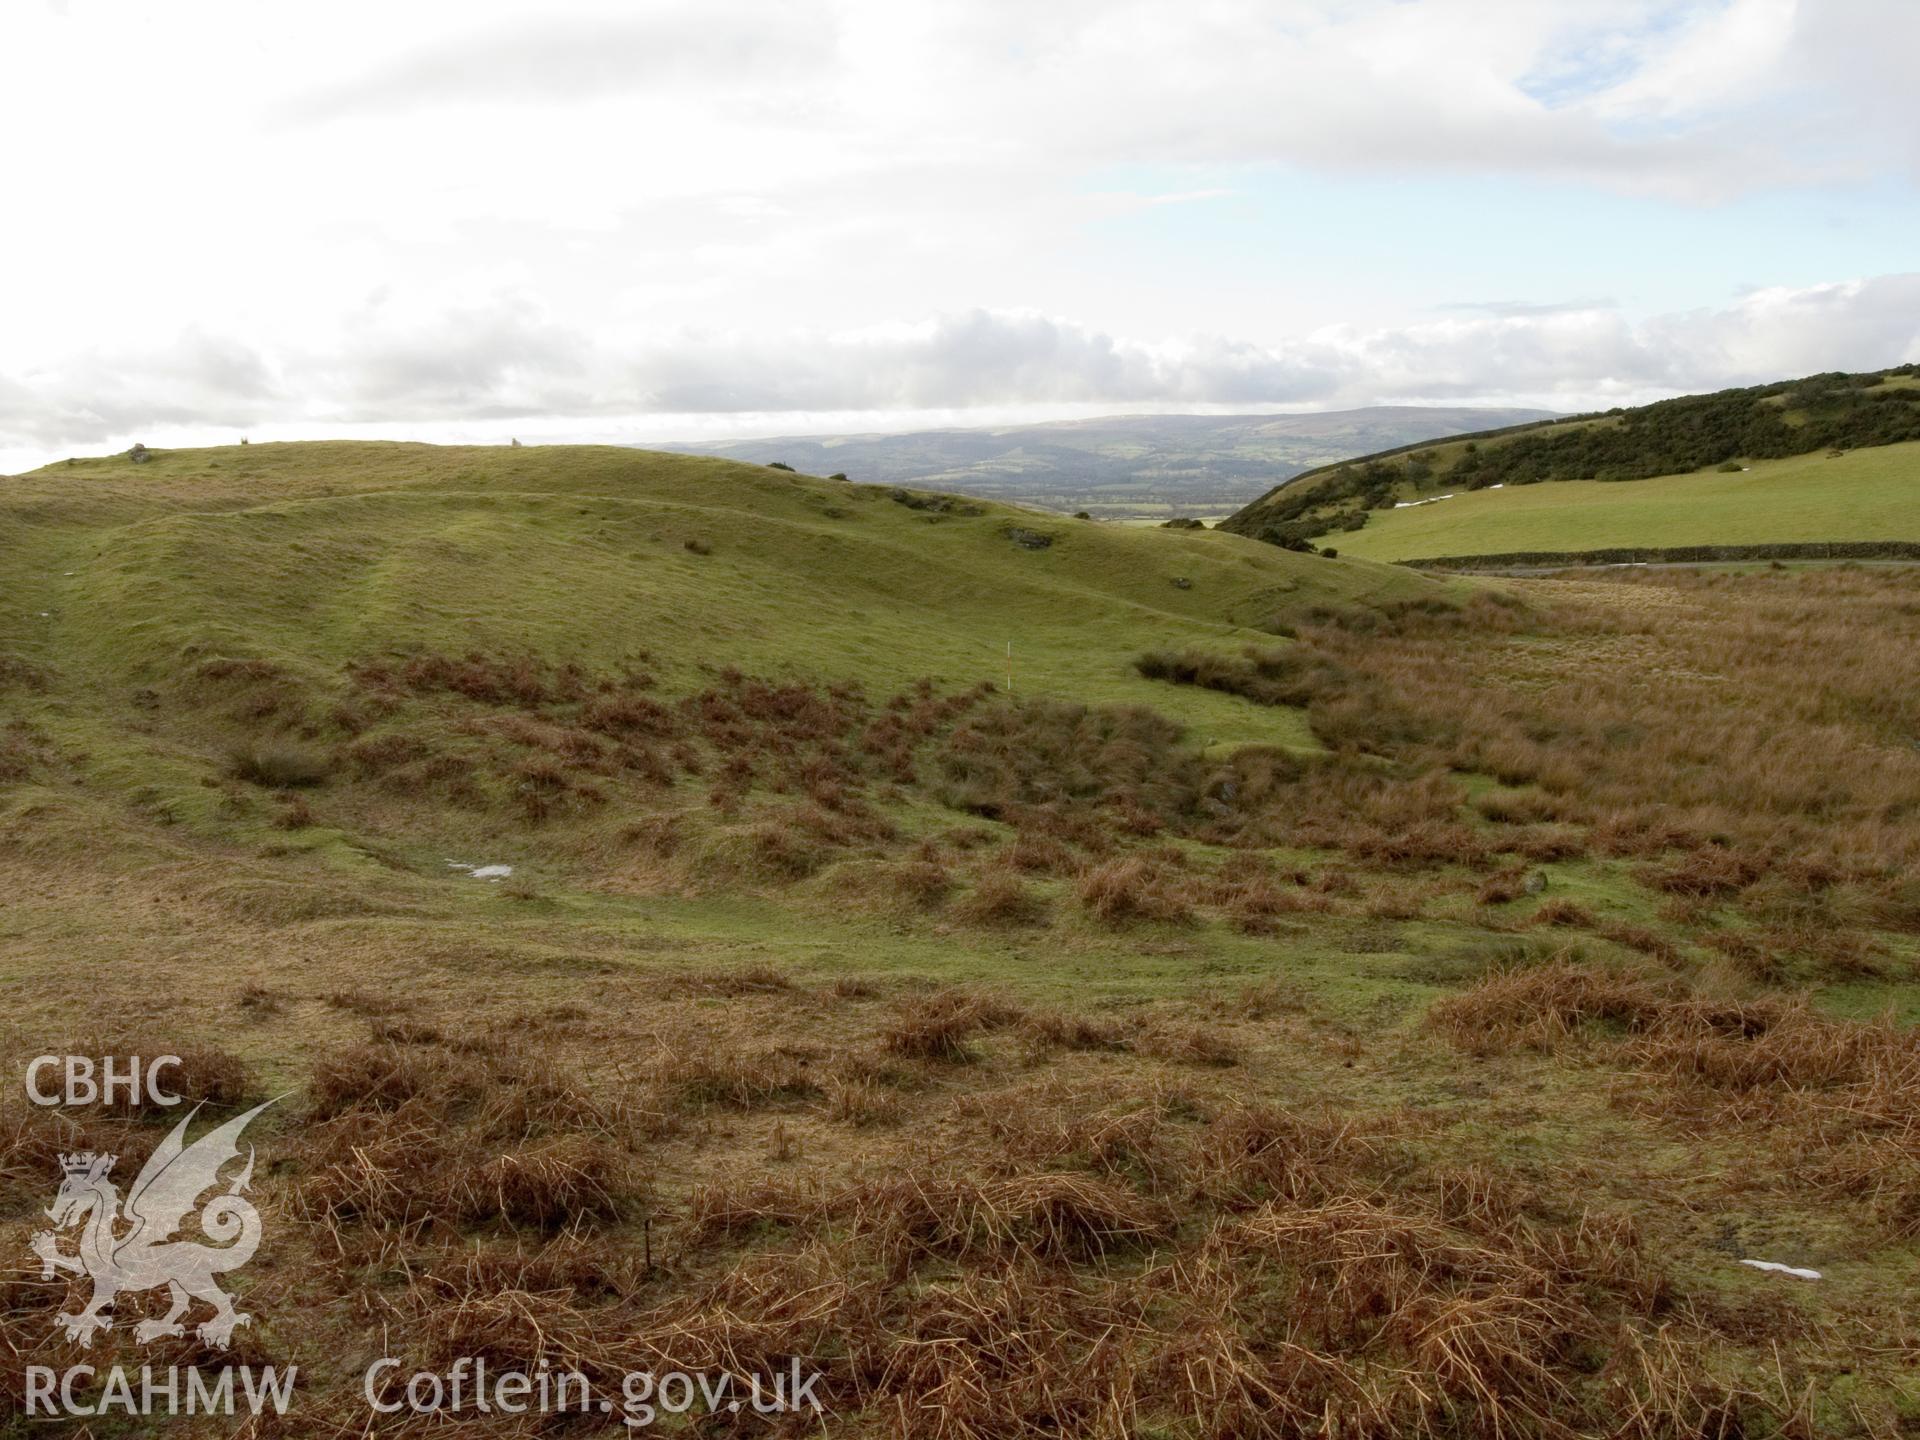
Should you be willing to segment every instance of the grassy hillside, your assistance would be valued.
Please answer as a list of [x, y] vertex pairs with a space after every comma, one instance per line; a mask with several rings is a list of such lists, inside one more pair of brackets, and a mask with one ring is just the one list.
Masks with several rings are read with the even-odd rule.
[[[999, 704], [1153, 705], [1196, 751], [1250, 744], [1319, 749], [1299, 711], [1256, 710], [1209, 691], [1169, 692], [1137, 674], [1132, 660], [1150, 645], [1229, 645], [1267, 637], [1313, 611], [1447, 593], [1396, 568], [1296, 556], [1217, 532], [1144, 531], [807, 477], [719, 460], [587, 447], [473, 449], [346, 443], [256, 446], [79, 461], [0, 482], [0, 546], [21, 559], [0, 577], [0, 657], [24, 682], [10, 687], [40, 750], [80, 756], [88, 805], [121, 802], [202, 836], [291, 847], [353, 870], [375, 854], [423, 870], [476, 841], [521, 864], [545, 853], [605, 878], [608, 842], [643, 813], [691, 814], [689, 843], [723, 872], [817, 868], [814, 859], [760, 853], [771, 841], [753, 818], [702, 801], [751, 787], [762, 730], [825, 703], [838, 739], [809, 735], [826, 768], [884, 705], [932, 694], [990, 693]], [[34, 801], [44, 829], [102, 824], [70, 794], [52, 811]], [[493, 704], [509, 694], [552, 698], [538, 725], [500, 718]], [[693, 707], [661, 721], [588, 717], [622, 707]], [[724, 773], [697, 749], [716, 725], [733, 746]], [[944, 811], [908, 800], [892, 822], [913, 831]], [[275, 787], [273, 767], [333, 782]], [[780, 713], [740, 717], [754, 703]]]
[[1629, 484], [1578, 481], [1458, 493], [1446, 501], [1372, 514], [1365, 528], [1338, 537], [1339, 552], [1383, 561], [1524, 551], [1578, 551], [1616, 546], [1732, 545], [1799, 541], [1920, 539], [1920, 442], [1754, 463], [1734, 473], [1703, 472], [1643, 480]]
[[[575, 1366], [615, 1405], [629, 1370], [818, 1371], [828, 1435], [1030, 1435], [1601, 1435], [1888, 1436], [1919, 1414], [1920, 1345], [1893, 1318], [1920, 1307], [1920, 831], [1920, 573], [1891, 567], [1469, 584], [1207, 532], [1128, 529], [703, 459], [601, 449], [264, 446], [75, 462], [0, 483], [0, 1073], [41, 1054], [184, 1056], [178, 1089], [219, 1118], [280, 1096], [249, 1134], [265, 1242], [231, 1284], [250, 1314], [237, 1357], [301, 1369], [292, 1433], [364, 1433], [366, 1366]], [[212, 1340], [133, 1337], [166, 1300], [129, 1292], [88, 1349], [64, 1332], [89, 1286], [23, 1262], [0, 1282], [0, 1435], [32, 1436], [21, 1366], [209, 1364]], [[176, 1116], [136, 1107], [29, 1110], [12, 1083], [0, 1099], [0, 1249], [25, 1258], [72, 1151], [148, 1156]], [[498, 1412], [410, 1420], [394, 1433], [549, 1434], [560, 1421]], [[179, 1417], [169, 1434], [229, 1435], [230, 1418]], [[1805, 1282], [1743, 1260], [1819, 1270]]]
[[[1689, 474], [1738, 474], [1756, 465], [1778, 475], [1771, 462], [1920, 442], [1920, 377], [1912, 366], [1860, 375], [1829, 374], [1796, 381], [1665, 401], [1657, 404], [1409, 446], [1314, 471], [1276, 488], [1222, 523], [1224, 529], [1298, 547], [1318, 539], [1334, 544], [1390, 517], [1397, 521], [1408, 503], [1473, 492], [1506, 491], [1548, 483], [1641, 484]], [[1742, 531], [1764, 541], [1916, 538], [1910, 526], [1893, 535], [1853, 532], [1851, 502], [1864, 497], [1871, 510], [1867, 524], [1878, 523], [1883, 504], [1870, 481], [1859, 498], [1850, 474], [1834, 486], [1823, 468], [1788, 471], [1811, 491], [1788, 498], [1788, 484], [1754, 492], [1759, 508]], [[1716, 535], [1685, 542], [1642, 527], [1677, 513], [1658, 502], [1642, 512], [1639, 496], [1627, 492], [1609, 503], [1621, 540], [1551, 547], [1558, 549], [1594, 548], [1601, 544], [1736, 543]], [[1497, 553], [1510, 547], [1476, 539], [1457, 553]], [[1354, 553], [1384, 553], [1384, 548], [1348, 543]], [[1713, 497], [1703, 490], [1701, 503], [1712, 511]]]
[[[77, 683], [124, 691], [170, 677], [190, 658], [246, 656], [279, 664], [317, 681], [350, 662], [426, 649], [521, 651], [601, 670], [641, 653], [668, 689], [684, 688], [713, 665], [895, 689], [925, 675], [946, 686], [1005, 680], [1010, 642], [1015, 694], [1140, 701], [1153, 692], [1128, 664], [1141, 645], [1253, 632], [1317, 606], [1416, 595], [1418, 583], [1385, 568], [1315, 562], [1210, 532], [1146, 532], [1038, 516], [986, 503], [938, 502], [718, 460], [589, 447], [490, 449], [340, 443], [268, 445], [81, 461], [0, 482], [0, 544], [19, 559], [0, 580], [0, 645]], [[1184, 706], [1183, 718], [1251, 740], [1245, 717], [1204, 701]]]

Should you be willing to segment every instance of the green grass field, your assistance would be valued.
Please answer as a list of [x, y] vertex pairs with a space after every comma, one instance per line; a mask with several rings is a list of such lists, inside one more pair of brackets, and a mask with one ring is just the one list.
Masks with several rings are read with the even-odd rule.
[[1522, 551], [1573, 551], [1613, 547], [1891, 539], [1920, 540], [1920, 442], [1847, 452], [1836, 458], [1815, 455], [1756, 462], [1745, 473], [1706, 472], [1618, 483], [1566, 481], [1456, 494], [1454, 498], [1403, 510], [1371, 512], [1363, 530], [1324, 537], [1342, 553], [1383, 561]]

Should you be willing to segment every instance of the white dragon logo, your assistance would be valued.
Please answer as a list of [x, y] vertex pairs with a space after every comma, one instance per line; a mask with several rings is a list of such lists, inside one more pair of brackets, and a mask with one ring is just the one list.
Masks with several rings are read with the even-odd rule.
[[[250, 1145], [245, 1166], [224, 1193], [210, 1200], [200, 1212], [201, 1227], [214, 1245], [171, 1239], [206, 1190], [218, 1183], [220, 1169], [239, 1154], [239, 1136], [270, 1100], [186, 1145], [185, 1132], [200, 1107], [196, 1105], [156, 1149], [133, 1182], [122, 1216], [119, 1193], [108, 1177], [118, 1156], [86, 1152], [59, 1156], [64, 1178], [48, 1215], [56, 1228], [35, 1233], [30, 1245], [42, 1262], [42, 1279], [52, 1280], [58, 1270], [90, 1275], [95, 1286], [92, 1300], [82, 1311], [56, 1317], [69, 1338], [89, 1347], [95, 1334], [113, 1324], [108, 1312], [117, 1295], [168, 1286], [172, 1304], [164, 1318], [142, 1321], [134, 1331], [140, 1344], [185, 1333], [180, 1320], [195, 1298], [216, 1309], [194, 1332], [205, 1343], [226, 1348], [236, 1327], [250, 1322], [213, 1278], [243, 1266], [256, 1251], [261, 1235], [260, 1214], [242, 1194], [252, 1175], [254, 1159]], [[76, 1255], [60, 1253], [57, 1232], [85, 1222]]]

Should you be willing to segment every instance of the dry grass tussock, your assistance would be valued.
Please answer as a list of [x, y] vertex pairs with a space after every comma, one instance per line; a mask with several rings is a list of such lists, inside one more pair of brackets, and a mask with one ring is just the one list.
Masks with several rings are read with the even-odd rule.
[[1920, 1111], [1920, 1031], [1887, 1017], [1865, 1022], [1822, 1014], [1805, 996], [1765, 994], [1746, 1000], [1720, 999], [1670, 975], [1604, 969], [1565, 957], [1545, 964], [1496, 972], [1468, 990], [1435, 1003], [1429, 1022], [1471, 1054], [1493, 1054], [1515, 1049], [1556, 1050], [1578, 1043], [1624, 1072], [1614, 1091], [1618, 1104], [1642, 1114], [1704, 1133], [1745, 1125], [1814, 1156], [1810, 1181], [1836, 1195], [1863, 1200], [1900, 1237], [1920, 1233], [1920, 1151], [1913, 1120]]
[[316, 1066], [307, 1091], [307, 1122], [300, 1145], [304, 1175], [292, 1198], [297, 1213], [331, 1227], [355, 1223], [401, 1231], [485, 1223], [546, 1229], [608, 1223], [644, 1209], [650, 1189], [636, 1156], [638, 1142], [657, 1127], [657, 1116], [625, 1100], [606, 1101], [579, 1087], [556, 1055], [511, 1053], [495, 1042], [450, 1043], [434, 1036], [415, 1043], [377, 1043], [348, 1048], [325, 1057]]
[[978, 1260], [1024, 1254], [1082, 1261], [1170, 1238], [1175, 1216], [1164, 1202], [1141, 1194], [1131, 1185], [1080, 1170], [1023, 1170], [994, 1177], [954, 1172], [887, 1174], [838, 1189], [781, 1179], [700, 1187], [689, 1201], [687, 1238], [702, 1244], [767, 1227], [824, 1235], [829, 1229], [852, 1237], [895, 1268], [931, 1257]]
[[1198, 1108], [1193, 1096], [1173, 1087], [1125, 1087], [1117, 1094], [1114, 1085], [1044, 1079], [1005, 1089], [993, 1089], [962, 1097], [955, 1104], [955, 1114], [977, 1125], [1006, 1165], [1026, 1170], [1053, 1170], [1073, 1163], [1098, 1173], [1131, 1179], [1151, 1191], [1167, 1193], [1187, 1162], [1187, 1151], [1177, 1135], [1176, 1119]]
[[1197, 918], [1178, 888], [1146, 859], [1135, 856], [1106, 861], [1085, 872], [1075, 887], [1076, 900], [1090, 917], [1111, 927], [1143, 921], [1185, 925]]
[[1015, 928], [1035, 926], [1044, 923], [1049, 912], [1046, 901], [1013, 876], [996, 870], [987, 870], [953, 908], [954, 916], [967, 924], [987, 928]]
[[881, 1037], [884, 1048], [890, 1053], [910, 1059], [957, 1063], [975, 1058], [970, 1042], [976, 1036], [1004, 1027], [1019, 1018], [1019, 1010], [1000, 999], [960, 989], [945, 989], [921, 996], [907, 998], [898, 1003]]
[[1603, 1025], [1623, 1030], [1645, 1029], [1684, 993], [1677, 980], [1597, 967], [1565, 954], [1548, 962], [1494, 971], [1465, 992], [1438, 1000], [1429, 1011], [1430, 1022], [1466, 1050], [1482, 1055], [1517, 1049], [1553, 1050]]
[[663, 1107], [697, 1111], [713, 1107], [745, 1109], [809, 1100], [819, 1095], [821, 1082], [804, 1054], [782, 1045], [740, 1045], [722, 1038], [694, 1035], [656, 1061], [651, 1071], [651, 1084]]
[[[1732, 1433], [1779, 1416], [1784, 1406], [1715, 1372], [1703, 1341], [1671, 1321], [1668, 1285], [1631, 1226], [1614, 1216], [1557, 1213], [1534, 1192], [1473, 1169], [1438, 1171], [1411, 1183], [1385, 1141], [1335, 1122], [1238, 1111], [1206, 1128], [1212, 1174], [1238, 1173], [1232, 1206], [1183, 1239], [1179, 1166], [1152, 1167], [1142, 1157], [1182, 1153], [1165, 1107], [1089, 1109], [1068, 1130], [1110, 1137], [1103, 1161], [1080, 1142], [1024, 1125], [984, 1095], [977, 1110], [997, 1140], [1039, 1144], [1047, 1157], [1085, 1154], [1096, 1173], [1034, 1167], [996, 1179], [940, 1173], [877, 1177], [837, 1191], [786, 1183], [700, 1197], [700, 1238], [728, 1245], [772, 1227], [798, 1244], [749, 1254], [702, 1293], [655, 1311], [641, 1330], [650, 1349], [737, 1362], [834, 1338], [828, 1385], [840, 1402], [869, 1416], [916, 1415], [942, 1434], [1040, 1434], [1067, 1420], [1082, 1434], [1099, 1416], [1123, 1416], [1132, 1427], [1182, 1418], [1240, 1434], [1291, 1435], [1332, 1420], [1341, 1434], [1641, 1434]], [[1618, 1356], [1596, 1372], [1591, 1354]]]
[[728, 997], [787, 994], [795, 990], [795, 982], [785, 971], [764, 962], [754, 962], [736, 967], [675, 974], [662, 985], [662, 993], [670, 997]]

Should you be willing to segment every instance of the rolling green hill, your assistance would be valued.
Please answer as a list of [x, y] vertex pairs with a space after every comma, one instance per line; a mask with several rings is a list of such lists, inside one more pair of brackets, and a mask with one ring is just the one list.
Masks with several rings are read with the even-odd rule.
[[[1404, 447], [1309, 473], [1268, 493], [1224, 522], [1221, 528], [1284, 545], [1331, 544], [1342, 551], [1384, 558], [1639, 546], [1920, 539], [1920, 508], [1912, 504], [1913, 442], [1920, 441], [1920, 374], [1911, 366], [1863, 375], [1825, 375]], [[1554, 494], [1531, 493], [1545, 482]]]
[[194, 690], [210, 668], [262, 665], [300, 692], [301, 720], [266, 719], [267, 736], [301, 727], [328, 744], [344, 737], [325, 716], [350, 667], [426, 653], [524, 655], [598, 674], [640, 666], [670, 695], [698, 689], [723, 665], [753, 675], [897, 691], [925, 677], [944, 689], [987, 681], [1022, 698], [1053, 697], [1084, 703], [1156, 703], [1204, 740], [1311, 743], [1297, 719], [1199, 690], [1172, 694], [1134, 674], [1130, 661], [1143, 647], [1254, 638], [1314, 607], [1419, 596], [1431, 585], [1382, 566], [1301, 557], [1218, 532], [1139, 530], [813, 478], [722, 460], [599, 447], [467, 448], [345, 443], [259, 445], [79, 461], [0, 481], [0, 549], [13, 558], [0, 578], [0, 657], [36, 677], [52, 732], [177, 799], [198, 800], [199, 782], [246, 729]]
[[131, 681], [154, 678], [183, 651], [266, 655], [312, 666], [418, 645], [526, 646], [550, 657], [602, 663], [644, 648], [675, 673], [716, 658], [757, 670], [789, 669], [889, 685], [927, 674], [956, 682], [1003, 675], [1008, 641], [1013, 642], [1017, 687], [1116, 699], [1132, 687], [1122, 663], [1144, 633], [1199, 634], [1249, 627], [1310, 606], [1402, 591], [1410, 582], [1389, 570], [1306, 561], [1211, 532], [1136, 531], [974, 502], [833, 482], [720, 460], [596, 447], [469, 448], [343, 443], [250, 446], [76, 462], [0, 481], [0, 543], [27, 562], [7, 567], [0, 644]]

